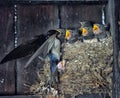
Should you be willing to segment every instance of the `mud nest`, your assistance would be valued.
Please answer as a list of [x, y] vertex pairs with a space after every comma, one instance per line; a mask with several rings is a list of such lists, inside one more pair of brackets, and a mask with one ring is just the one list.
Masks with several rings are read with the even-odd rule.
[[[71, 44], [69, 43], [65, 43], [63, 58], [67, 60], [66, 65], [66, 71], [62, 75], [60, 79], [61, 83], [59, 84], [59, 88], [62, 93], [62, 94], [66, 94], [77, 95], [85, 93], [109, 93], [111, 96], [112, 88], [112, 72], [113, 54], [113, 48], [112, 37], [109, 37], [109, 38], [102, 40], [104, 41], [96, 42], [84, 42], [76, 41], [76, 42]], [[50, 73], [48, 61], [46, 62], [42, 72], [42, 74], [40, 70], [38, 77], [39, 75], [39, 78], [40, 82], [35, 84], [30, 88], [31, 92], [35, 92], [38, 88], [39, 86], [39, 90], [42, 89], [44, 84], [45, 84], [46, 80], [49, 76], [49, 71]]]

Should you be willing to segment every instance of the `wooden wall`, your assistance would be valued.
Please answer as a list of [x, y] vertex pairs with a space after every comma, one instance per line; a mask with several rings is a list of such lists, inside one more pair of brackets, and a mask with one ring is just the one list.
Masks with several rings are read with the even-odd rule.
[[[18, 6], [18, 44], [19, 44], [25, 41], [30, 39], [32, 37], [36, 35], [42, 34], [46, 33], [49, 29], [53, 29], [58, 28], [58, 13], [57, 6], [49, 5], [45, 6], [47, 5], [26, 5], [22, 6]], [[26, 62], [27, 58], [24, 58], [17, 61], [17, 91], [20, 95], [21, 94], [25, 93], [26, 90], [28, 94], [29, 93], [28, 90], [29, 88], [25, 86], [24, 85], [24, 84], [28, 84], [30, 85], [34, 82], [35, 82], [37, 77], [36, 76], [36, 68], [34, 68], [34, 67], [25, 71], [24, 70], [24, 66]]]
[[[46, 33], [49, 29], [60, 28], [58, 27], [65, 28], [75, 28], [79, 27], [79, 21], [87, 20], [101, 23], [102, 18], [101, 17], [101, 12], [102, 4], [96, 2], [99, 1], [103, 2], [105, 0], [91, 0], [91, 2], [97, 1], [94, 3], [90, 4], [86, 3], [87, 4], [79, 3], [80, 4], [72, 3], [68, 3], [67, 5], [66, 1], [62, 6], [62, 2], [61, 4], [51, 3], [53, 4], [46, 4], [44, 3], [46, 2], [34, 4], [37, 2], [31, 3], [35, 0], [30, 0], [32, 1], [26, 4], [21, 2], [24, 0], [15, 0], [16, 2], [19, 1], [17, 4], [18, 21], [17, 22], [17, 35], [18, 41], [17, 43], [18, 45], [27, 40], [28, 40], [34, 36], [42, 33]], [[0, 66], [0, 93], [1, 95], [6, 94], [30, 94], [28, 86], [35, 82], [37, 79], [36, 72], [38, 69], [31, 65], [31, 67], [26, 70], [24, 70], [24, 66], [29, 57], [28, 57], [20, 59], [16, 61], [16, 63], [13, 61], [7, 63]], [[13, 24], [14, 11], [13, 6], [1, 6], [0, 9], [0, 25], [1, 23], [0, 30], [0, 60], [10, 51], [15, 48], [14, 47], [14, 22]], [[108, 16], [106, 21], [109, 22], [110, 18], [109, 19], [110, 14], [109, 9], [110, 5], [106, 4], [106, 9], [108, 13], [107, 16]], [[9, 3], [13, 5], [13, 2]], [[86, 0], [80, 0], [83, 1], [88, 1]], [[95, 96], [91, 97], [89, 98], [95, 98], [93, 97]], [[3, 2], [0, 3], [1, 5]]]
[[[38, 35], [42, 33], [46, 33], [49, 29], [54, 29], [59, 28], [59, 26], [63, 28], [76, 28], [80, 26], [79, 21], [88, 20], [97, 22], [101, 22], [101, 5], [70, 5], [66, 6], [66, 5], [59, 6], [52, 4], [50, 5], [18, 5], [18, 43], [19, 44], [27, 40], [36, 35]], [[24, 66], [26, 62], [27, 59], [28, 61], [28, 57], [18, 60], [17, 61], [17, 93], [20, 94], [29, 94], [29, 87], [25, 85], [31, 85], [37, 80], [36, 73], [37, 69], [32, 66], [31, 64], [32, 68], [31, 69], [29, 68], [28, 70], [24, 70]], [[32, 77], [34, 78], [31, 78]]]
[[[2, 59], [5, 55], [6, 54], [14, 48], [14, 35], [13, 31], [14, 33], [13, 28], [13, 7], [0, 7], [0, 59]], [[15, 72], [14, 68], [15, 66], [14, 61], [12, 61], [5, 64], [1, 65], [0, 66], [0, 94], [15, 94]]]

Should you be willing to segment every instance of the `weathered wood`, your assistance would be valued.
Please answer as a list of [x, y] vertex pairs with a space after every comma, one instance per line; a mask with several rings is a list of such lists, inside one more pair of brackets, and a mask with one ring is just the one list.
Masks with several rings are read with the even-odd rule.
[[[61, 6], [60, 10], [57, 5], [21, 5], [23, 6], [18, 6], [18, 44], [19, 44], [27, 40], [28, 40], [35, 35], [39, 35], [40, 34], [45, 33], [50, 29], [58, 28], [60, 23], [62, 28], [69, 28], [67, 27], [77, 28], [79, 25], [79, 21], [88, 20], [97, 22], [101, 22], [101, 7], [100, 5], [92, 6], [82, 5], [78, 6], [72, 5]], [[29, 88], [34, 82], [38, 81], [36, 72], [38, 69], [32, 64], [28, 69], [24, 70], [24, 66], [29, 57], [27, 57], [17, 61], [17, 94], [26, 94], [24, 93], [30, 94], [29, 89]], [[58, 19], [59, 18], [61, 19]]]
[[88, 93], [85, 94], [76, 96], [75, 98], [110, 98], [106, 95], [102, 94], [86, 94]]
[[[72, 96], [69, 95], [64, 95], [65, 96], [55, 97], [51, 95], [16, 95], [16, 96], [0, 96], [0, 98], [74, 98]], [[101, 94], [84, 94], [84, 95], [79, 95], [79, 96], [77, 96], [75, 98], [107, 98], [107, 97], [104, 96], [104, 95]], [[109, 97], [108, 98], [109, 98]]]
[[27, 0], [15, 0], [14, 2], [18, 4], [18, 3], [21, 4], [104, 4], [108, 2], [108, 0], [29, 0], [31, 1]]
[[[118, 27], [120, 33], [120, 6], [118, 8]], [[118, 42], [119, 48], [119, 52], [120, 50], [120, 40]], [[120, 2], [120, 1], [117, 1], [119, 5], [120, 5]], [[120, 39], [120, 34], [118, 34], [119, 38]]]
[[113, 98], [119, 98], [120, 94], [120, 70], [118, 64], [118, 53], [119, 55], [118, 51], [119, 52], [118, 48], [119, 50], [118, 39], [119, 41], [118, 36], [119, 32], [118, 31], [118, 8], [119, 4], [118, 4], [117, 0], [109, 0], [108, 7], [109, 16], [109, 20], [111, 25], [111, 30], [113, 38], [113, 44], [114, 52], [113, 57], [114, 55], [113, 70]]
[[101, 23], [102, 19], [102, 13], [101, 9], [102, 11], [102, 6], [100, 5], [64, 5], [66, 6], [61, 6], [61, 12], [60, 10], [61, 14], [60, 12], [61, 16], [61, 27], [66, 28], [73, 28], [80, 27], [80, 23], [78, 22], [83, 21], [91, 21]]
[[[78, 2], [83, 1], [85, 1], [83, 2], [88, 1], [104, 1], [102, 2], [107, 1], [109, 0], [30, 0], [33, 1], [45, 1], [43, 2], [52, 1], [62, 1], [60, 2], [65, 1], [80, 1]], [[29, 1], [27, 0], [20, 0], [23, 1]], [[21, 1], [19, 0], [14, 0], [17, 1]], [[7, 0], [10, 1], [12, 0]]]
[[0, 98], [44, 98], [40, 95], [37, 96], [33, 95], [19, 95], [17, 96], [0, 96]]
[[[30, 5], [24, 6], [19, 6], [18, 10], [19, 14], [18, 29], [18, 44], [19, 44], [24, 41], [35, 35], [40, 34], [39, 32], [43, 33], [47, 31], [48, 29], [55, 28], [59, 27], [58, 20], [58, 10], [56, 5], [52, 6], [51, 4], [48, 8], [48, 5], [42, 6]], [[96, 5], [100, 7], [87, 5], [83, 5], [77, 6], [79, 5], [74, 6], [68, 5], [70, 6], [61, 6], [61, 26], [64, 27], [78, 27], [79, 25], [77, 22], [84, 19], [86, 20], [90, 20], [98, 22], [102, 21], [101, 20], [101, 16], [98, 17], [98, 15], [101, 15], [101, 10], [100, 12], [101, 7], [100, 5]], [[1, 25], [0, 32], [0, 55], [1, 53], [0, 59], [2, 59], [6, 53], [7, 53], [14, 48], [13, 34], [12, 25], [13, 20], [10, 18], [12, 13], [11, 8], [7, 7], [2, 8], [1, 6], [0, 8], [0, 21]], [[117, 62], [118, 52], [118, 29], [116, 25], [117, 24], [116, 17], [117, 9], [115, 9], [114, 0], [109, 0], [107, 20], [106, 21], [111, 23], [111, 29], [113, 37], [114, 43], [114, 77], [113, 94], [113, 98], [119, 98], [120, 87], [119, 82], [120, 81], [119, 77], [118, 60]], [[9, 62], [0, 66], [0, 94], [14, 94], [15, 92], [15, 81], [14, 62]], [[27, 87], [26, 83], [31, 85], [34, 81], [36, 78], [36, 73], [33, 71], [36, 71], [35, 67], [32, 67], [35, 69], [28, 69], [26, 73], [23, 68], [25, 63], [28, 58], [18, 60], [17, 65], [17, 73], [18, 71], [17, 78], [17, 93], [20, 94], [24, 94], [25, 90], [29, 92]], [[24, 98], [28, 97], [33, 98], [41, 98], [37, 96], [11, 96], [11, 98]], [[31, 0], [33, 1], [31, 2], [27, 1], [27, 4], [31, 4], [35, 1], [35, 4], [37, 0]], [[24, 3], [24, 1], [22, 0], [16, 0], [16, 2], [20, 3]], [[4, 96], [4, 97], [5, 98], [10, 98], [10, 96]], [[6, 4], [2, 2], [4, 1], [4, 0], [0, 2], [0, 4]], [[43, 3], [49, 3], [48, 0]], [[42, 1], [38, 3], [42, 3], [44, 1], [38, 0]], [[89, 97], [82, 97], [84, 98], [88, 98]], [[91, 97], [90, 98], [95, 98], [93, 97], [95, 96]], [[95, 0], [93, 1], [97, 1], [99, 0]], [[108, 0], [106, 0], [104, 1], [108, 1]], [[2, 98], [3, 96], [0, 96]], [[83, 0], [86, 1], [88, 0]], [[66, 3], [68, 2], [63, 2]], [[52, 23], [51, 21], [52, 18]], [[78, 98], [80, 97], [75, 97]]]
[[[0, 60], [10, 51], [14, 48], [14, 38], [13, 23], [13, 12], [12, 14], [13, 10], [12, 7], [0, 7], [0, 25], [1, 23], [0, 30]], [[15, 77], [14, 62], [12, 61], [4, 64], [2, 64], [0, 66], [0, 94], [15, 94]]]
[[[18, 6], [18, 44], [19, 44], [25, 41], [30, 39], [32, 37], [36, 35], [44, 34], [45, 33], [50, 29], [54, 29], [58, 28], [58, 11], [57, 6], [47, 5], [34, 5], [30, 6], [26, 5], [28, 6]], [[29, 86], [33, 83], [37, 81], [37, 77], [36, 72], [38, 69], [37, 70], [36, 66], [31, 66], [34, 64], [30, 65], [30, 67], [28, 69], [24, 70], [24, 66], [29, 58], [30, 57], [21, 59], [17, 61], [17, 94], [22, 94], [26, 93], [30, 94], [29, 91]]]

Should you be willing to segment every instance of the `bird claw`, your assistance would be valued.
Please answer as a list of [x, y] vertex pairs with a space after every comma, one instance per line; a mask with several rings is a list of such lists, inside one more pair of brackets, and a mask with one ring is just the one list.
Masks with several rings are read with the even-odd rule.
[[58, 94], [58, 90], [55, 89], [49, 85], [48, 86], [43, 88], [43, 91], [45, 91], [47, 95], [48, 94], [52, 94], [53, 96], [57, 96]]
[[57, 76], [54, 76], [52, 75], [48, 78], [47, 83], [48, 85], [53, 86], [51, 85], [55, 84], [59, 83], [59, 80]]

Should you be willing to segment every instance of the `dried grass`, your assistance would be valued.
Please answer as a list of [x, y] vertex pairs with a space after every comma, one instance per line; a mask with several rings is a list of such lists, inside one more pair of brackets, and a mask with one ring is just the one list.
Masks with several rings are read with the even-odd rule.
[[[113, 48], [112, 37], [109, 37], [109, 38], [102, 40], [104, 41], [98, 42], [87, 43], [78, 41], [72, 44], [66, 43], [65, 43], [63, 59], [67, 59], [66, 68], [66, 72], [60, 77], [61, 82], [59, 85], [60, 88], [59, 89], [61, 90], [62, 94], [68, 94], [77, 95], [85, 93], [107, 93], [111, 94], [112, 86], [112, 71], [113, 53]], [[39, 76], [40, 81], [44, 84], [47, 78], [48, 76], [49, 78], [49, 65], [47, 61], [44, 67], [44, 76], [43, 74], [39, 74], [40, 78]], [[44, 86], [39, 84], [41, 83], [36, 83], [38, 84], [34, 84], [31, 88], [31, 92], [35, 92], [35, 88], [36, 90], [39, 86], [40, 87]], [[41, 78], [41, 76], [43, 77], [45, 78]]]

